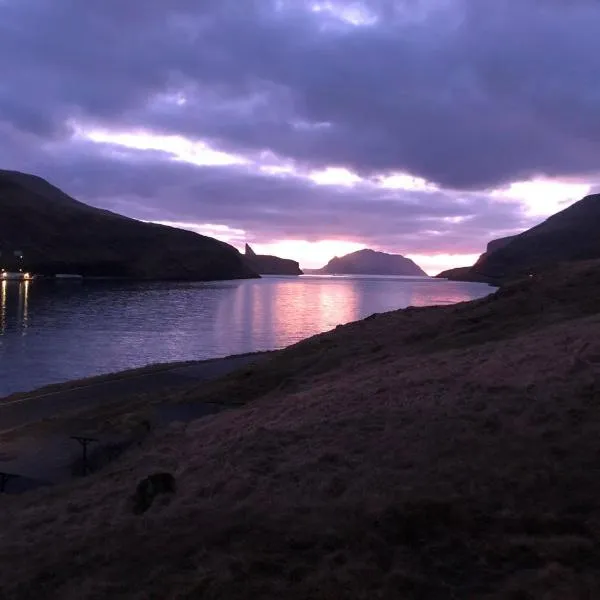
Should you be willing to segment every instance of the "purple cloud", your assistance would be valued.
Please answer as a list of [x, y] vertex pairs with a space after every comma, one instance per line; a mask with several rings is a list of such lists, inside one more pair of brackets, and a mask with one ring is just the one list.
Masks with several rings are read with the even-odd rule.
[[[490, 199], [488, 189], [537, 176], [597, 180], [600, 145], [600, 56], [596, 34], [600, 27], [600, 6], [593, 1], [503, 0], [384, 0], [361, 3], [372, 24], [353, 26], [330, 11], [310, 12], [308, 2], [256, 0], [176, 0], [166, 3], [155, 0], [83, 2], [76, 0], [4, 0], [0, 5], [0, 165], [43, 174], [81, 199], [138, 216], [163, 220], [224, 223], [250, 232], [254, 239], [341, 237], [406, 252], [477, 252], [492, 236], [514, 231], [530, 224], [518, 205]], [[73, 136], [78, 125], [123, 131], [136, 129], [206, 141], [214, 147], [258, 161], [265, 152], [307, 170], [339, 165], [368, 178], [401, 171], [437, 184], [437, 192], [383, 190], [364, 185], [353, 188], [318, 186], [305, 178], [262, 175], [245, 166], [201, 167], [176, 161], [166, 152], [135, 151], [82, 141]], [[341, 1], [328, 4], [341, 8], [361, 4]]]

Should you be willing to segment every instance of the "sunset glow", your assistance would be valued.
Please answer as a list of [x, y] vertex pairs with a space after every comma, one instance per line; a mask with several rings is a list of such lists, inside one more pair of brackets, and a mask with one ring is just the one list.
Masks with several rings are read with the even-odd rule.
[[[319, 187], [348, 189], [358, 187], [368, 197], [369, 193], [386, 190], [392, 193], [414, 192], [431, 193], [439, 189], [435, 184], [406, 173], [394, 173], [366, 179], [346, 168], [332, 167], [309, 171], [303, 170], [271, 153], [267, 153], [255, 160], [214, 149], [206, 142], [178, 136], [158, 135], [148, 131], [125, 132], [85, 127], [79, 124], [75, 128], [77, 137], [95, 142], [128, 149], [162, 151], [171, 156], [171, 160], [202, 166], [213, 166], [225, 168], [238, 165], [251, 171], [273, 177], [290, 177], [311, 182]], [[378, 245], [340, 239], [323, 239], [316, 241], [297, 239], [280, 239], [251, 242], [256, 238], [255, 232], [233, 227], [225, 223], [200, 223], [185, 221], [156, 221], [164, 224], [190, 230], [230, 243], [243, 253], [244, 243], [249, 242], [257, 253], [274, 255], [295, 260], [305, 269], [321, 268], [334, 256], [341, 256], [366, 247], [378, 250]], [[504, 188], [491, 191], [489, 196], [499, 201], [520, 201], [528, 217], [541, 220], [576, 201], [589, 192], [592, 185], [587, 183], [540, 179], [515, 182]], [[431, 253], [411, 253], [404, 248], [385, 248], [387, 252], [403, 254], [411, 258], [429, 274], [434, 275], [443, 270], [473, 264], [485, 249], [484, 242], [473, 253], [459, 254], [432, 249]], [[458, 226], [467, 219], [460, 216], [448, 216], [441, 219], [447, 223]], [[427, 234], [438, 238], [435, 232], [432, 228]], [[507, 231], [501, 235], [513, 234], [519, 231]]]
[[310, 269], [323, 267], [329, 260], [335, 256], [341, 256], [361, 249], [365, 247], [364, 245], [359, 243], [340, 240], [323, 240], [312, 242], [301, 240], [285, 240], [266, 244], [261, 243], [251, 244], [254, 251], [259, 254], [270, 254], [299, 261], [301, 268], [306, 268]]
[[578, 182], [574, 183], [557, 180], [543, 180], [537, 179], [535, 180], [512, 183], [507, 189], [493, 192], [493, 195], [500, 198], [515, 199], [522, 201], [530, 215], [543, 217], [551, 215], [567, 207], [571, 204], [579, 200], [590, 192], [591, 187], [589, 183]]

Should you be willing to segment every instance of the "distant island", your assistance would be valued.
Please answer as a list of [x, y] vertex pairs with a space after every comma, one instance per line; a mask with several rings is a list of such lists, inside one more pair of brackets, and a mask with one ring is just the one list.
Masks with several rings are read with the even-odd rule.
[[342, 257], [334, 257], [321, 269], [306, 270], [307, 273], [318, 274], [348, 274], [381, 275], [422, 276], [428, 276], [415, 262], [401, 255], [389, 254], [368, 249], [364, 249], [346, 255]]
[[578, 202], [552, 216], [540, 224], [518, 235], [494, 240], [488, 244], [486, 251], [473, 266], [442, 271], [437, 277], [456, 280], [479, 281], [497, 285], [549, 269], [560, 263], [600, 258], [600, 194], [588, 195]]
[[[42, 275], [69, 274], [87, 276], [120, 277], [139, 279], [184, 280], [219, 280], [258, 277], [257, 273], [237, 250], [226, 243], [188, 231], [156, 224], [146, 223], [108, 211], [89, 206], [72, 198], [40, 177], [15, 171], [0, 170], [0, 266], [18, 254], [26, 270]], [[10, 269], [9, 263], [1, 268]]]
[[245, 247], [244, 257], [251, 268], [261, 275], [302, 275], [303, 273], [299, 266], [298, 262], [290, 259], [286, 259], [270, 255], [257, 255], [247, 243]]

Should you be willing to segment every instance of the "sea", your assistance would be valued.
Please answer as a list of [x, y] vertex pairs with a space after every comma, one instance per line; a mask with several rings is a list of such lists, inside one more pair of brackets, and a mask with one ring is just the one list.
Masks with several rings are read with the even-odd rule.
[[249, 352], [279, 349], [316, 334], [373, 314], [414, 306], [443, 305], [476, 299], [493, 292], [494, 288], [478, 283], [455, 282], [424, 277], [342, 276], [305, 275], [298, 277], [264, 277], [260, 279], [216, 282], [153, 282], [66, 280], [61, 281], [35, 280], [28, 282], [6, 281], [0, 283], [0, 397], [19, 391], [28, 391], [44, 385], [163, 362], [207, 359]]

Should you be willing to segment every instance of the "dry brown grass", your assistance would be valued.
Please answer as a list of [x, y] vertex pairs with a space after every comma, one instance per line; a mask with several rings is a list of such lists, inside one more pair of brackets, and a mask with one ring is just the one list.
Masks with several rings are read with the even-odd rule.
[[[598, 464], [600, 457], [600, 266], [592, 263], [537, 281], [522, 282], [487, 299], [452, 307], [415, 309], [379, 316], [316, 337], [275, 355], [271, 360], [205, 388], [190, 391], [187, 397], [246, 405], [149, 437], [144, 446], [104, 472], [71, 485], [0, 500], [0, 596], [4, 598], [284, 598], [571, 599], [600, 597], [600, 518]], [[138, 481], [155, 470], [175, 473], [179, 492], [170, 502], [158, 502], [143, 516], [132, 515], [126, 504]]]

